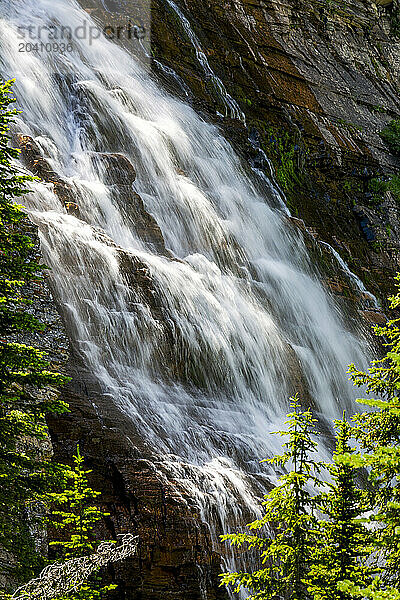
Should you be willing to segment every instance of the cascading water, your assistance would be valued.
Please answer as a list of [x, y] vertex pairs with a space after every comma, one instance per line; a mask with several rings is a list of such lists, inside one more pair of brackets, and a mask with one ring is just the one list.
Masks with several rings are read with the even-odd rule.
[[[90, 18], [74, 0], [28, 0], [13, 2], [1, 16], [1, 73], [4, 78], [16, 77], [15, 91], [22, 114], [17, 130], [34, 138], [51, 165], [69, 183], [79, 208], [79, 217], [68, 214], [51, 185], [36, 184], [26, 201], [29, 212], [39, 226], [44, 257], [50, 268], [57, 302], [66, 319], [72, 343], [111, 401], [131, 418], [144, 440], [152, 447], [169, 479], [196, 502], [214, 537], [242, 523], [242, 506], [256, 514], [261, 486], [275, 476], [260, 459], [279, 451], [280, 441], [268, 433], [279, 427], [288, 407], [288, 395], [301, 383], [319, 412], [329, 420], [353, 400], [353, 391], [344, 374], [349, 361], [365, 362], [363, 343], [346, 330], [331, 298], [326, 294], [308, 257], [301, 235], [289, 224], [283, 212], [272, 208], [251, 183], [232, 149], [213, 126], [200, 119], [190, 107], [166, 94], [124, 50], [102, 37], [91, 45], [76, 38], [71, 53], [18, 53], [17, 25], [40, 27], [52, 23], [77, 27]], [[116, 188], [107, 184], [107, 170], [93, 160], [96, 155], [120, 152], [133, 163], [138, 174], [133, 187], [162, 231], [167, 251], [163, 252], [139, 235], [129, 211], [129, 198], [123, 201]]]
[[177, 16], [181, 25], [189, 39], [195, 51], [197, 59], [204, 73], [206, 80], [211, 82], [218, 97], [225, 107], [226, 116], [245, 122], [245, 116], [236, 101], [227, 91], [223, 83], [219, 77], [215, 75], [210, 65], [206, 55], [202, 48], [199, 40], [195, 34], [191, 26], [189, 21], [178, 6], [173, 0], [166, 0], [167, 3]]

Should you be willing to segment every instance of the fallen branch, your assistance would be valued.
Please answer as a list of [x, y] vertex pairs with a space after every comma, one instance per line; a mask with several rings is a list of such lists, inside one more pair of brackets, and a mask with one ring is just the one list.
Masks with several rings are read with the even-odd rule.
[[92, 573], [109, 563], [119, 561], [134, 554], [138, 545], [138, 537], [131, 534], [123, 534], [119, 545], [114, 542], [102, 542], [98, 547], [97, 552], [85, 557], [74, 558], [61, 563], [54, 563], [46, 567], [40, 574], [38, 578], [33, 579], [23, 586], [17, 589], [11, 598], [13, 600], [51, 600], [77, 590], [80, 586], [86, 582]]

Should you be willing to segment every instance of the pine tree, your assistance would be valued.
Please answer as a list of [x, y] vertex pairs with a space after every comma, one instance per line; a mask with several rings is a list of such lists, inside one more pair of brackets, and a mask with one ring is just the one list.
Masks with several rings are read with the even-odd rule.
[[333, 458], [333, 463], [326, 466], [332, 480], [326, 484], [328, 490], [320, 493], [317, 500], [319, 509], [323, 516], [319, 522], [319, 532], [311, 560], [311, 567], [305, 579], [308, 591], [314, 600], [349, 600], [350, 595], [338, 589], [338, 583], [345, 580], [366, 587], [372, 582], [373, 571], [367, 564], [367, 559], [375, 550], [371, 536], [363, 521], [363, 515], [369, 509], [368, 494], [357, 485], [357, 472], [353, 466], [334, 460], [344, 454], [351, 455], [355, 452], [348, 442], [354, 438], [353, 429], [343, 416], [342, 421], [335, 421], [336, 434], [336, 448]]
[[[347, 580], [343, 585], [343, 589], [349, 589], [355, 596], [379, 599], [397, 597], [400, 586], [400, 491], [399, 487], [400, 467], [400, 402], [398, 397], [400, 386], [400, 319], [392, 319], [384, 326], [375, 328], [376, 334], [383, 338], [387, 351], [382, 359], [373, 361], [370, 369], [366, 372], [358, 370], [354, 365], [350, 366], [350, 374], [355, 386], [366, 388], [367, 395], [374, 395], [357, 401], [374, 409], [355, 416], [355, 435], [363, 451], [353, 456], [347, 452], [338, 458], [342, 463], [355, 467], [366, 467], [369, 471], [370, 502], [373, 510], [370, 521], [375, 533], [376, 556], [374, 558], [381, 575], [369, 587], [355, 586]], [[391, 299], [391, 309], [400, 307], [400, 292]], [[395, 278], [400, 282], [400, 274]]]
[[248, 549], [253, 548], [261, 555], [262, 567], [252, 572], [226, 573], [222, 575], [222, 584], [234, 586], [234, 591], [238, 592], [243, 587], [251, 590], [250, 600], [271, 600], [281, 596], [288, 600], [304, 600], [308, 597], [303, 579], [308, 571], [315, 541], [317, 522], [314, 512], [315, 500], [311, 491], [321, 484], [318, 478], [320, 466], [311, 456], [317, 449], [317, 444], [311, 437], [316, 435], [315, 422], [310, 410], [302, 411], [297, 397], [291, 399], [292, 412], [288, 414], [288, 431], [277, 432], [281, 435], [288, 435], [289, 439], [283, 446], [285, 450], [284, 454], [268, 460], [270, 464], [286, 466], [292, 469], [280, 478], [280, 483], [264, 498], [265, 516], [247, 525], [251, 531], [261, 530], [262, 534], [239, 533], [223, 535], [221, 539], [239, 547], [245, 544]]
[[14, 162], [20, 152], [10, 146], [9, 128], [17, 113], [11, 106], [14, 101], [11, 95], [12, 81], [0, 83], [0, 405], [0, 545], [19, 559], [17, 567], [19, 578], [32, 575], [32, 546], [29, 542], [29, 531], [26, 511], [47, 486], [50, 477], [57, 477], [57, 468], [41, 458], [37, 443], [46, 437], [45, 416], [47, 412], [62, 412], [67, 409], [66, 405], [53, 397], [39, 401], [37, 391], [48, 386], [60, 386], [68, 379], [51, 370], [44, 353], [32, 347], [15, 341], [17, 332], [42, 330], [44, 326], [26, 310], [31, 302], [23, 297], [24, 284], [42, 278], [43, 266], [38, 264], [33, 257], [33, 242], [26, 233], [27, 225], [26, 216], [14, 201], [26, 193], [26, 183], [31, 177], [19, 174]]
[[[48, 519], [48, 525], [59, 528], [64, 534], [64, 540], [51, 542], [62, 549], [61, 556], [66, 559], [90, 554], [98, 545], [94, 538], [93, 529], [96, 523], [106, 515], [93, 504], [99, 493], [90, 488], [87, 479], [88, 472], [83, 469], [83, 460], [78, 447], [74, 469], [54, 463], [40, 452], [40, 442], [48, 437], [45, 418], [49, 412], [60, 413], [68, 410], [67, 405], [59, 400], [53, 388], [64, 384], [70, 379], [52, 371], [44, 353], [33, 347], [15, 341], [19, 333], [44, 330], [44, 326], [27, 310], [32, 302], [24, 297], [24, 285], [42, 279], [45, 267], [37, 263], [34, 257], [34, 244], [28, 232], [29, 228], [25, 214], [15, 200], [27, 193], [26, 184], [35, 178], [20, 174], [14, 163], [20, 152], [10, 146], [9, 128], [18, 112], [12, 108], [12, 81], [0, 82], [0, 479], [0, 547], [11, 552], [18, 561], [16, 577], [21, 580], [32, 577], [45, 560], [35, 552], [29, 529], [32, 524], [31, 507], [41, 502], [43, 513], [49, 502], [57, 505]], [[69, 600], [98, 600], [116, 586], [102, 586], [99, 578], [94, 577], [89, 583], [79, 586], [74, 595], [68, 594]], [[11, 598], [7, 591], [0, 591], [0, 598]], [[59, 493], [51, 490], [61, 487]], [[50, 393], [37, 393], [49, 389]]]
[[[94, 502], [101, 493], [91, 488], [88, 481], [88, 476], [92, 471], [83, 469], [84, 459], [80, 453], [78, 445], [74, 460], [74, 467], [67, 474], [68, 481], [61, 491], [47, 494], [46, 499], [52, 507], [48, 520], [50, 526], [61, 533], [60, 539], [49, 542], [51, 546], [59, 550], [59, 555], [62, 560], [84, 556], [94, 553], [100, 542], [95, 539], [94, 529], [97, 523], [109, 514], [99, 509]], [[115, 585], [102, 586], [101, 579], [96, 573], [87, 583], [78, 586], [76, 591], [68, 595], [68, 600], [100, 600], [106, 597], [108, 592], [116, 588]]]

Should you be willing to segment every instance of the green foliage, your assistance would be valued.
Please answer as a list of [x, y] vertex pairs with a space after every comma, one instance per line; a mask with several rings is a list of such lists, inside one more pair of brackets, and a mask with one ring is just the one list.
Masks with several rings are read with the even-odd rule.
[[349, 443], [353, 434], [351, 427], [344, 417], [342, 421], [335, 422], [337, 434], [333, 464], [326, 465], [331, 477], [331, 482], [327, 484], [328, 490], [318, 495], [318, 506], [324, 518], [319, 521], [319, 533], [312, 558], [310, 570], [305, 578], [308, 591], [314, 600], [344, 600], [350, 598], [349, 594], [338, 588], [339, 583], [345, 580], [350, 584], [368, 586], [372, 581], [373, 570], [367, 566], [367, 559], [374, 550], [371, 536], [365, 526], [362, 517], [369, 506], [367, 494], [357, 486], [357, 474], [353, 466], [334, 460], [344, 454], [351, 455], [355, 453]]
[[381, 138], [387, 143], [391, 151], [395, 154], [400, 154], [400, 119], [392, 119], [380, 133]]
[[[222, 584], [233, 585], [236, 593], [244, 586], [252, 591], [249, 599], [266, 600], [282, 596], [289, 600], [303, 600], [305, 591], [304, 574], [310, 568], [310, 561], [316, 541], [317, 520], [314, 514], [315, 499], [310, 492], [310, 488], [319, 486], [319, 465], [309, 456], [316, 450], [317, 444], [311, 437], [316, 434], [315, 423], [310, 411], [301, 411], [297, 397], [294, 397], [291, 404], [293, 411], [287, 416], [288, 431], [277, 432], [281, 435], [288, 435], [289, 439], [284, 444], [285, 453], [267, 461], [274, 465], [291, 466], [291, 470], [280, 478], [280, 483], [264, 498], [265, 516], [247, 525], [251, 532], [261, 530], [260, 534], [247, 533], [229, 534], [222, 536], [223, 541], [229, 540], [231, 544], [239, 547], [245, 544], [248, 549], [255, 548], [260, 552], [262, 567], [254, 572], [226, 573], [222, 575]], [[270, 530], [275, 532], [271, 538]]]
[[400, 8], [398, 2], [394, 1], [391, 8], [392, 8], [391, 13], [391, 33], [396, 36], [400, 38]]
[[375, 105], [371, 106], [371, 111], [379, 113], [385, 113], [386, 111], [386, 109], [380, 105]]
[[368, 188], [372, 195], [372, 200], [371, 204], [375, 205], [379, 205], [383, 200], [383, 196], [387, 189], [387, 181], [379, 177], [375, 177], [370, 180], [368, 184]]
[[56, 530], [65, 531], [68, 535], [68, 540], [51, 541], [49, 545], [61, 548], [63, 557], [67, 559], [77, 556], [84, 556], [94, 551], [97, 544], [93, 536], [93, 526], [107, 514], [91, 504], [101, 493], [92, 489], [89, 485], [87, 476], [92, 471], [83, 469], [84, 459], [80, 453], [78, 445], [74, 461], [74, 467], [65, 473], [69, 483], [59, 492], [49, 493], [46, 497], [53, 507], [50, 515], [49, 522]]
[[[350, 377], [355, 385], [364, 389], [369, 397], [357, 401], [369, 407], [367, 411], [354, 415], [351, 425], [344, 419], [335, 423], [336, 433], [336, 448], [330, 464], [310, 462], [313, 445], [304, 444], [304, 465], [309, 465], [308, 469], [301, 468], [303, 485], [308, 480], [312, 483], [323, 467], [331, 476], [322, 489], [313, 495], [307, 490], [299, 503], [295, 501], [295, 483], [299, 481], [296, 468], [280, 479], [280, 484], [267, 497], [265, 518], [250, 525], [256, 529], [269, 524], [269, 538], [242, 534], [224, 535], [223, 539], [239, 546], [244, 543], [258, 550], [266, 567], [251, 573], [223, 574], [223, 583], [236, 583], [236, 592], [243, 584], [255, 592], [250, 597], [264, 600], [279, 597], [307, 600], [349, 600], [355, 598], [378, 600], [400, 600], [400, 319], [392, 319], [384, 326], [375, 328], [376, 334], [382, 338], [387, 351], [383, 358], [373, 361], [368, 372], [359, 370], [352, 364], [349, 368]], [[297, 418], [292, 414], [289, 419], [291, 444], [281, 460], [280, 456], [270, 462], [287, 462], [300, 442], [292, 433], [293, 422], [297, 433]], [[400, 291], [391, 299], [391, 308], [398, 309], [400, 304]], [[297, 577], [295, 565], [301, 565], [301, 576]]]
[[[95, 552], [99, 543], [95, 538], [94, 531], [97, 522], [109, 515], [98, 508], [94, 503], [97, 497], [101, 494], [90, 487], [87, 476], [92, 472], [83, 468], [84, 459], [80, 453], [78, 445], [74, 460], [74, 467], [66, 472], [67, 482], [60, 492], [54, 492], [46, 495], [46, 502], [51, 502], [52, 508], [48, 520], [50, 526], [61, 533], [61, 539], [50, 542], [50, 546], [55, 547], [63, 560], [89, 555]], [[108, 592], [116, 588], [115, 585], [102, 586], [100, 577], [96, 573], [89, 581], [79, 586], [77, 590], [61, 600], [101, 600], [106, 597]]]
[[381, 589], [381, 580], [377, 577], [372, 583], [372, 584], [364, 588], [349, 581], [343, 581], [338, 586], [341, 591], [352, 598], [357, 598], [375, 600], [400, 600], [400, 591], [394, 588]]
[[[376, 409], [353, 417], [357, 424], [356, 437], [363, 450], [355, 456], [351, 457], [346, 454], [341, 459], [351, 465], [355, 462], [370, 469], [371, 501], [375, 510], [369, 520], [376, 525], [375, 544], [381, 555], [383, 564], [381, 576], [382, 586], [400, 588], [400, 490], [399, 486], [400, 468], [400, 401], [398, 396], [400, 387], [400, 338], [399, 319], [392, 319], [384, 326], [375, 328], [376, 334], [383, 338], [387, 351], [382, 359], [373, 361], [368, 372], [358, 371], [354, 365], [349, 366], [351, 377], [356, 386], [364, 386], [368, 395], [372, 394], [373, 398], [360, 399], [359, 402]], [[392, 308], [398, 308], [400, 304], [400, 292], [390, 299]], [[400, 281], [399, 275], [396, 280]]]
[[15, 341], [15, 332], [42, 330], [44, 326], [27, 312], [28, 300], [23, 297], [24, 284], [41, 279], [43, 268], [32, 258], [33, 242], [25, 232], [26, 218], [14, 201], [26, 192], [25, 184], [33, 178], [19, 174], [13, 162], [18, 156], [18, 151], [9, 146], [9, 128], [17, 112], [11, 106], [14, 101], [11, 96], [12, 81], [0, 83], [0, 343], [0, 544], [18, 558], [18, 577], [30, 576], [35, 565], [32, 544], [30, 549], [27, 514], [51, 480], [56, 480], [60, 469], [41, 456], [40, 441], [46, 438], [45, 415], [49, 412], [62, 412], [67, 409], [66, 405], [58, 400], [55, 394], [46, 393], [38, 394], [39, 390], [64, 384], [68, 379], [52, 371], [44, 353], [35, 348]]
[[392, 175], [391, 177], [384, 179], [381, 177], [374, 178], [370, 180], [369, 185], [369, 189], [373, 195], [373, 204], [379, 204], [382, 202], [383, 196], [386, 191], [391, 191], [397, 203], [400, 205], [400, 176], [396, 175]]

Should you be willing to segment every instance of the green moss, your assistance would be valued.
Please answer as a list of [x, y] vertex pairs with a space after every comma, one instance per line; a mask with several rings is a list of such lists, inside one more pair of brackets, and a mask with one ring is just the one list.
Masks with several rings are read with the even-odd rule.
[[352, 179], [347, 179], [343, 180], [342, 185], [342, 189], [347, 192], [354, 194], [362, 192], [362, 185], [361, 183], [358, 179], [354, 178]]
[[397, 3], [394, 5], [392, 9], [391, 22], [391, 33], [397, 37], [400, 37], [400, 9]]
[[340, 119], [340, 117], [337, 121], [338, 123], [344, 127], [346, 127], [349, 131], [353, 133], [357, 131], [361, 131], [363, 130], [362, 127], [359, 126], [353, 123], [345, 121], [344, 119]]
[[386, 183], [382, 178], [377, 177], [370, 180], [369, 185], [369, 191], [373, 194], [371, 199], [370, 204], [374, 205], [378, 205], [382, 202], [384, 194], [386, 190]]
[[301, 149], [299, 144], [297, 144], [293, 136], [287, 131], [283, 130], [277, 131], [270, 128], [265, 128], [265, 142], [266, 150], [273, 160], [276, 171], [276, 178], [281, 188], [286, 192], [290, 192], [294, 191], [295, 187], [302, 184], [301, 163]]
[[389, 180], [387, 189], [392, 192], [393, 195], [397, 203], [400, 207], [400, 176], [398, 175], [393, 175], [391, 179]]
[[378, 253], [385, 249], [385, 245], [384, 241], [380, 240], [376, 240], [378, 241], [373, 241], [371, 244], [371, 246], [374, 251]]
[[338, 8], [336, 4], [333, 0], [326, 0], [326, 6], [327, 10], [330, 15], [335, 15], [338, 10]]
[[392, 119], [380, 133], [380, 137], [386, 142], [390, 149], [394, 154], [400, 155], [400, 119]]
[[384, 107], [383, 107], [379, 105], [374, 105], [371, 107], [371, 111], [374, 112], [382, 113], [386, 112]]
[[373, 57], [371, 57], [371, 63], [375, 71], [375, 74], [378, 79], [384, 79], [383, 73], [382, 72], [381, 67], [378, 61]]

